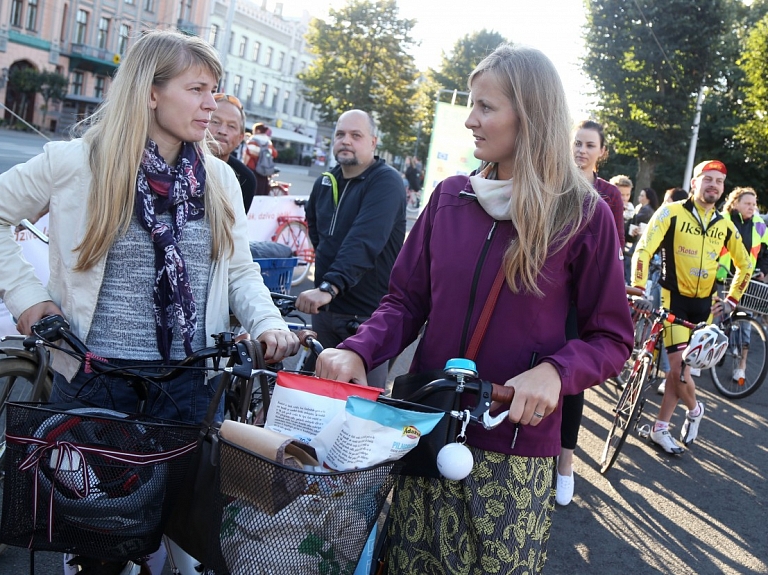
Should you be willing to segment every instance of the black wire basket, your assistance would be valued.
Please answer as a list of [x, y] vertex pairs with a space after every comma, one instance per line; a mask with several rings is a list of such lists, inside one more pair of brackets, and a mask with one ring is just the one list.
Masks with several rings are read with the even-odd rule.
[[131, 416], [105, 409], [85, 407], [71, 409], [65, 406], [47, 404], [7, 403], [7, 412], [4, 492], [0, 540], [6, 544], [40, 550], [65, 552], [108, 560], [136, 559], [154, 551], [160, 546], [163, 528], [188, 467], [200, 431], [200, 427], [165, 422], [141, 416]]
[[279, 464], [221, 438], [220, 495], [222, 519], [220, 533], [221, 554], [227, 566], [212, 566], [217, 573], [226, 572], [232, 575], [300, 574], [307, 575], [332, 573], [351, 575], [355, 569], [369, 535], [393, 485], [395, 476], [391, 473], [395, 462], [390, 462], [362, 469], [334, 473], [300, 470]]

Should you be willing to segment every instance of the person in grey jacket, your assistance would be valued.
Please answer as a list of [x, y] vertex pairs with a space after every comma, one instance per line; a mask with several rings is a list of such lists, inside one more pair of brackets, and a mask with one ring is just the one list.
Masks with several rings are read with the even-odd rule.
[[[318, 178], [306, 206], [306, 213], [310, 238], [315, 248], [315, 289], [303, 292], [297, 299], [297, 310], [314, 315], [312, 323], [320, 342], [326, 347], [334, 347], [354, 332], [356, 327], [371, 315], [386, 292], [393, 264], [403, 244], [405, 235], [405, 192], [399, 172], [374, 155], [377, 143], [375, 123], [369, 114], [360, 110], [350, 110], [340, 116], [335, 128], [333, 150], [338, 165]], [[388, 369], [385, 364], [368, 375], [369, 384], [384, 388]]]

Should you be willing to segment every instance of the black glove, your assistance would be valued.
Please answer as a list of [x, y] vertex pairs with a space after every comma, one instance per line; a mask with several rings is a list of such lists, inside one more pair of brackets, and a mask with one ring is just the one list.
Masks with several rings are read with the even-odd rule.
[[642, 312], [649, 312], [653, 310], [653, 302], [649, 300], [638, 297], [634, 299], [633, 303], [636, 310]]

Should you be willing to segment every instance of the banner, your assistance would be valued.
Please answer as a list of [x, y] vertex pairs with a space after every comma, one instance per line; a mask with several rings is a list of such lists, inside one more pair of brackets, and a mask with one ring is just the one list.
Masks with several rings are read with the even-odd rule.
[[[16, 241], [21, 245], [24, 258], [33, 265], [38, 278], [46, 285], [49, 277], [48, 250], [48, 245], [39, 239], [27, 230], [23, 228], [14, 232]], [[18, 333], [15, 326], [15, 322], [10, 313], [0, 299], [0, 336], [11, 335], [17, 335]], [[46, 214], [35, 223], [35, 226], [45, 234], [48, 235], [48, 215]]]
[[[306, 200], [309, 196], [255, 196], [248, 214], [248, 235], [250, 241], [271, 241], [278, 226], [278, 216], [291, 216], [304, 218], [304, 210], [303, 205], [297, 205], [296, 200]], [[28, 230], [15, 231], [15, 239], [21, 245], [25, 259], [31, 263], [35, 269], [37, 277], [46, 285], [49, 277], [48, 245], [38, 239]], [[14, 319], [0, 299], [0, 336], [17, 334]], [[39, 219], [35, 226], [48, 235], [48, 214]]]
[[471, 131], [466, 128], [464, 124], [471, 109], [463, 105], [454, 105], [444, 102], [437, 102], [435, 110], [433, 129], [427, 162], [421, 206], [425, 206], [434, 187], [447, 177], [454, 175], [467, 175], [480, 166], [480, 161], [473, 156], [475, 147]]

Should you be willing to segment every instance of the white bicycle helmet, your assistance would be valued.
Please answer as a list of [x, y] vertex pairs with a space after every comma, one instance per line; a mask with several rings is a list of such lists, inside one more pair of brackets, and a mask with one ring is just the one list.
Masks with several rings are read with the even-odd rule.
[[722, 331], [716, 325], [708, 325], [703, 328], [694, 332], [688, 345], [684, 351], [682, 357], [684, 362], [693, 368], [704, 369], [708, 369], [717, 364], [726, 352], [728, 345], [728, 339]]

